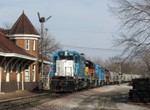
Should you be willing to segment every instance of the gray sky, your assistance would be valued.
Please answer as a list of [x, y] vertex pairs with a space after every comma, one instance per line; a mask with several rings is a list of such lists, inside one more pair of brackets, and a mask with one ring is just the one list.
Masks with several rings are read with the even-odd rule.
[[[15, 22], [22, 13], [23, 9], [28, 18], [30, 19], [34, 26], [40, 28], [40, 24], [38, 20], [37, 13], [38, 12], [40, 12], [41, 16], [43, 16], [47, 18], [48, 16], [52, 16], [52, 18], [48, 20], [45, 24], [45, 28], [48, 28], [48, 32], [59, 42], [64, 46], [65, 44], [64, 49], [78, 50], [77, 51], [85, 53], [87, 56], [94, 57], [99, 57], [102, 59], [108, 59], [108, 58], [118, 54], [119, 52], [113, 51], [108, 49], [112, 49], [113, 44], [112, 43], [113, 38], [112, 37], [113, 34], [116, 34], [119, 26], [117, 20], [115, 20], [115, 17], [111, 15], [108, 11], [108, 5], [112, 4], [111, 3], [110, 0], [1, 0], [0, 3], [0, 14], [1, 12], [0, 21], [0, 27], [4, 27], [4, 24], [14, 24]], [[82, 48], [85, 47], [87, 48]]]

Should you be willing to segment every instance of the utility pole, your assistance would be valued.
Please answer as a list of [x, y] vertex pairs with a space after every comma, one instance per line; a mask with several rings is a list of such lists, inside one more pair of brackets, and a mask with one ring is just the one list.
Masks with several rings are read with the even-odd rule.
[[119, 71], [119, 86], [121, 83], [122, 74], [121, 71], [121, 63], [119, 61], [118, 65]]
[[42, 83], [44, 83], [43, 74], [43, 44], [44, 30], [44, 23], [52, 17], [53, 16], [49, 16], [46, 20], [45, 17], [40, 17], [39, 11], [37, 14], [38, 14], [39, 21], [41, 24], [41, 51], [40, 49], [41, 53], [40, 51], [41, 55], [41, 64], [42, 62], [41, 67], [41, 71]]
[[46, 34], [45, 35], [47, 40], [48, 36], [48, 28], [45, 28], [45, 32]]
[[[49, 91], [50, 87], [50, 80], [49, 76], [50, 72], [48, 73], [46, 73], [45, 76], [45, 82], [46, 80], [46, 75], [47, 77], [47, 85], [46, 86]], [[46, 40], [48, 39], [48, 28], [45, 28], [45, 32]]]
[[121, 67], [121, 62], [116, 62], [114, 63], [118, 65], [118, 80], [119, 86], [121, 83], [122, 74], [121, 70], [122, 72]]

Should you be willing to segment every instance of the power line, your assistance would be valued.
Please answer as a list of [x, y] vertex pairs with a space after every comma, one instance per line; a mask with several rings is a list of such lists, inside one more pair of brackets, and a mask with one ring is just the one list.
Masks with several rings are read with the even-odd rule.
[[113, 32], [109, 32], [105, 31], [104, 32], [98, 31], [94, 31], [82, 30], [54, 30], [52, 31], [56, 31], [69, 32], [73, 32], [86, 33], [91, 33], [104, 34], [111, 34], [112, 36]]
[[114, 49], [106, 48], [102, 48], [88, 47], [77, 46], [67, 45], [62, 45], [60, 46], [67, 47], [75, 48], [82, 49], [92, 50], [105, 51], [124, 51], [122, 50]]

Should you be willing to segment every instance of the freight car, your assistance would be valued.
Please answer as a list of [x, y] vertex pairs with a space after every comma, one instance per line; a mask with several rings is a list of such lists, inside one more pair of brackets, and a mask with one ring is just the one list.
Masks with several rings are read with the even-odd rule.
[[[110, 84], [119, 84], [119, 80], [120, 80], [121, 83], [127, 83], [132, 81], [132, 79], [139, 78], [142, 76], [140, 75], [133, 74], [129, 74], [121, 73], [123, 74], [119, 76], [119, 73], [110, 71]], [[120, 78], [121, 79], [119, 79], [119, 78]]]
[[110, 83], [111, 84], [118, 84], [118, 73], [111, 71], [110, 72], [110, 81], [109, 79]]

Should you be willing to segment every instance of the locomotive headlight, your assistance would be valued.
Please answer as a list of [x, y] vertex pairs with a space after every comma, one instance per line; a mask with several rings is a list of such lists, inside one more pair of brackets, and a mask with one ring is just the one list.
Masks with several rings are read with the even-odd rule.
[[69, 76], [69, 74], [71, 73], [67, 72], [66, 75]]
[[59, 74], [55, 73], [56, 76]]

